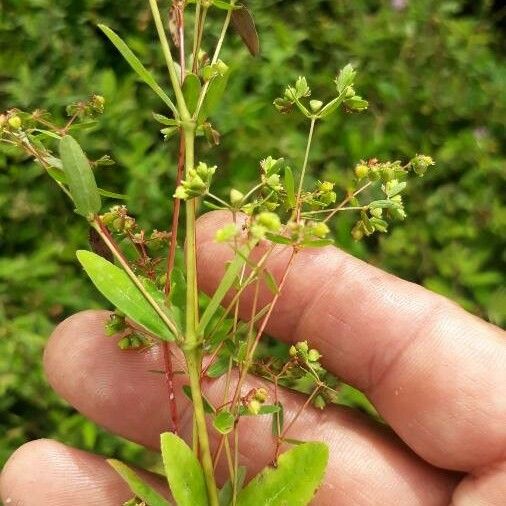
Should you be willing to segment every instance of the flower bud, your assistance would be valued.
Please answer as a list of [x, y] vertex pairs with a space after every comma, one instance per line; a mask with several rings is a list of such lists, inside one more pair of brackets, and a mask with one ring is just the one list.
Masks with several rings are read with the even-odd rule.
[[416, 155], [410, 162], [411, 166], [416, 174], [420, 176], [423, 176], [427, 170], [429, 166], [436, 164], [430, 156], [422, 155]]
[[237, 206], [241, 204], [243, 200], [244, 196], [244, 194], [236, 189], [232, 189], [230, 192], [230, 201], [233, 206]]
[[281, 228], [281, 222], [279, 217], [275, 213], [269, 212], [263, 212], [258, 215], [256, 220], [258, 224], [266, 228], [270, 232], [277, 233]]
[[324, 223], [322, 222], [318, 222], [320, 223], [316, 223], [313, 225], [311, 230], [314, 236], [321, 238], [324, 238], [329, 234], [330, 230], [328, 226]]
[[326, 402], [322, 395], [318, 395], [314, 398], [313, 403], [314, 407], [318, 408], [319, 409], [324, 409], [326, 405]]
[[351, 98], [355, 96], [355, 91], [353, 87], [354, 86], [348, 86], [345, 91], [345, 98], [347, 99]]
[[16, 116], [12, 116], [8, 119], [8, 123], [10, 127], [16, 130], [18, 130], [21, 128], [22, 124], [21, 118], [19, 116], [15, 115]]
[[303, 341], [302, 342], [298, 342], [295, 346], [298, 351], [304, 353], [308, 353], [309, 349], [309, 347], [307, 341]]
[[250, 413], [254, 415], [258, 415], [260, 411], [261, 407], [261, 403], [257, 400], [256, 399], [252, 399], [248, 404], [248, 406], [247, 406]]
[[267, 400], [268, 396], [268, 393], [266, 389], [264, 388], [257, 388], [255, 392], [254, 399], [261, 403], [263, 403]]
[[308, 360], [311, 362], [316, 362], [321, 358], [321, 354], [315, 349], [311, 349], [308, 353]]
[[369, 168], [367, 165], [363, 164], [358, 164], [355, 168], [355, 173], [356, 177], [360, 180], [363, 179], [368, 176], [369, 172]]

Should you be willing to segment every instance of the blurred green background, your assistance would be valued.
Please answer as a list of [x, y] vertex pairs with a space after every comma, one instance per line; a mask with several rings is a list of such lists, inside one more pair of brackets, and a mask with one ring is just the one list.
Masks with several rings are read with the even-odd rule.
[[[333, 180], [344, 189], [356, 161], [373, 157], [407, 160], [416, 153], [430, 154], [438, 163], [428, 176], [411, 184], [406, 199], [408, 221], [394, 226], [390, 234], [355, 244], [350, 237], [351, 221], [343, 217], [335, 231], [339, 246], [398, 275], [450, 297], [470, 311], [499, 325], [506, 324], [505, 255], [505, 119], [504, 10], [490, 1], [394, 0], [390, 1], [292, 0], [249, 0], [261, 36], [262, 56], [252, 60], [236, 36], [230, 38], [223, 59], [234, 69], [224, 106], [214, 120], [223, 137], [218, 150], [203, 146], [201, 158], [216, 160], [222, 172], [222, 192], [230, 187], [247, 188], [257, 174], [259, 160], [270, 154], [301, 160], [306, 132], [298, 119], [279, 115], [271, 104], [287, 83], [305, 74], [316, 96], [331, 92], [336, 71], [350, 61], [359, 68], [357, 91], [371, 102], [369, 111], [359, 115], [338, 114], [320, 127], [311, 163], [314, 176]], [[99, 169], [97, 177], [103, 187], [130, 195], [129, 209], [145, 224], [164, 229], [168, 224], [170, 187], [174, 176], [166, 172], [174, 162], [174, 144], [164, 145], [150, 112], [165, 113], [159, 101], [137, 79], [95, 26], [102, 21], [118, 31], [146, 65], [164, 81], [162, 62], [145, 0], [4, 0], [0, 2], [0, 112], [12, 107], [31, 110], [42, 107], [63, 118], [66, 104], [98, 92], [107, 98], [106, 111], [98, 127], [79, 137], [92, 158], [110, 152], [118, 165]], [[48, 436], [73, 445], [130, 460], [143, 456], [141, 448], [110, 436], [75, 412], [48, 389], [40, 364], [44, 343], [55, 324], [79, 309], [100, 306], [101, 301], [76, 264], [74, 250], [86, 246], [87, 229], [54, 184], [34, 163], [0, 145], [0, 465], [23, 441]]]

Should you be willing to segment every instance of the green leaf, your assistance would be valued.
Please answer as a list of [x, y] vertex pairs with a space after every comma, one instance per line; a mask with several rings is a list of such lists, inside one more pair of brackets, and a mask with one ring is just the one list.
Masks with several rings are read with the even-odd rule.
[[[219, 502], [220, 506], [230, 506], [233, 499], [233, 489], [231, 480], [229, 479], [222, 488], [219, 492]], [[237, 470], [236, 481], [236, 487], [239, 492], [242, 488], [245, 480], [246, 474], [246, 467], [240, 466]]]
[[[203, 399], [204, 411], [208, 414], [214, 414], [216, 413], [216, 409], [212, 405], [208, 399], [203, 395], [202, 398]], [[185, 385], [182, 387], [183, 391], [183, 392], [190, 401], [193, 402], [193, 399], [190, 385]]]
[[295, 188], [295, 184], [294, 180], [293, 173], [290, 167], [286, 166], [284, 176], [285, 188], [287, 195], [287, 201], [290, 209], [295, 208], [296, 203]]
[[398, 182], [390, 187], [389, 186], [388, 191], [386, 191], [387, 196], [390, 198], [400, 193], [406, 188], [407, 184], [406, 182], [402, 181], [403, 182]]
[[153, 113], [153, 118], [159, 123], [166, 126], [177, 126], [180, 124], [179, 123], [176, 119], [170, 118], [164, 115], [156, 113]]
[[191, 449], [181, 438], [170, 432], [166, 432], [161, 435], [161, 449], [165, 472], [173, 496], [178, 506], [207, 506], [208, 502], [203, 470], [197, 458]]
[[319, 111], [318, 116], [318, 117], [322, 119], [330, 115], [331, 114], [340, 106], [344, 99], [344, 95], [337, 97], [328, 103]]
[[243, 41], [252, 56], [258, 56], [260, 52], [260, 44], [258, 35], [253, 17], [250, 11], [246, 7], [242, 6], [242, 8], [233, 11], [231, 18], [232, 25]]
[[156, 81], [152, 75], [144, 66], [121, 38], [111, 29], [107, 26], [102, 24], [97, 25], [122, 55], [130, 66], [138, 75], [161, 99], [173, 112], [175, 116], [178, 116], [177, 109], [172, 101]]
[[72, 136], [65, 135], [60, 142], [60, 156], [64, 173], [75, 205], [77, 213], [85, 217], [98, 213], [101, 207], [101, 200], [96, 183], [94, 175], [87, 158], [85, 154], [77, 142]]
[[287, 245], [291, 245], [293, 242], [290, 238], [283, 236], [275, 234], [270, 233], [266, 233], [266, 238], [272, 242], [279, 244]]
[[220, 410], [216, 415], [213, 420], [213, 425], [216, 430], [221, 434], [225, 435], [229, 433], [233, 430], [235, 419], [233, 415], [229, 411], [225, 410]]
[[204, 100], [198, 116], [198, 123], [201, 124], [212, 114], [218, 105], [225, 91], [227, 85], [230, 72], [228, 69], [223, 75], [216, 75], [209, 83], [208, 89]]
[[323, 443], [309, 442], [297, 446], [281, 455], [278, 460], [277, 468], [266, 468], [252, 480], [248, 484], [239, 494], [237, 500], [237, 506], [287, 506], [304, 506], [308, 504], [323, 479], [328, 460], [328, 447]]
[[131, 491], [140, 499], [150, 506], [170, 506], [170, 502], [165, 499], [147, 484], [133, 471], [129, 467], [117, 460], [109, 459], [107, 461], [123, 479], [129, 486]]
[[376, 200], [378, 201], [374, 201], [369, 204], [369, 209], [386, 208], [390, 208], [390, 209], [394, 208], [399, 207], [399, 203], [396, 202], [391, 200]]
[[336, 80], [336, 84], [337, 90], [339, 94], [343, 93], [347, 87], [353, 85], [356, 74], [356, 72], [353, 68], [351, 64], [347, 64], [344, 68], [340, 70], [339, 74]]
[[201, 90], [201, 82], [198, 76], [192, 73], [188, 73], [185, 78], [182, 89], [187, 106], [188, 110], [192, 114], [195, 112]]
[[273, 436], [278, 437], [282, 435], [284, 424], [284, 409], [282, 403], [278, 402], [277, 401], [276, 406], [280, 409], [273, 413], [272, 428], [272, 432]]
[[209, 302], [201, 318], [197, 331], [197, 335], [203, 336], [206, 328], [208, 324], [219, 307], [227, 293], [232, 287], [235, 281], [246, 261], [252, 249], [250, 245], [243, 245], [235, 256], [233, 260], [229, 265], [220, 283], [213, 296]]
[[212, 4], [216, 7], [223, 10], [228, 10], [239, 9], [242, 7], [240, 6], [231, 4], [222, 0], [212, 0]]
[[275, 295], [275, 294], [279, 293], [279, 288], [277, 284], [276, 280], [272, 274], [267, 269], [264, 273], [265, 277], [265, 282], [270, 291]]
[[220, 356], [208, 369], [206, 373], [207, 376], [215, 379], [227, 373], [229, 369], [229, 357], [225, 356]]
[[125, 194], [121, 194], [113, 192], [99, 188], [98, 191], [101, 196], [118, 200], [128, 200], [129, 196]]
[[174, 336], [152, 306], [133, 282], [123, 270], [99, 256], [89, 251], [79, 250], [76, 254], [79, 261], [98, 290], [116, 307], [131, 319], [152, 333], [167, 341], [174, 341]]

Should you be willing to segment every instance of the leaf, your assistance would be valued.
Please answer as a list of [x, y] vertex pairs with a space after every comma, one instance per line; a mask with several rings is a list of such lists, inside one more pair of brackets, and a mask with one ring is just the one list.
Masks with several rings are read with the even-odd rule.
[[173, 496], [178, 506], [207, 506], [208, 502], [203, 470], [198, 460], [192, 450], [181, 438], [170, 432], [166, 432], [161, 435], [161, 449], [165, 472]]
[[291, 245], [292, 244], [292, 240], [290, 238], [283, 236], [275, 234], [270, 233], [266, 233], [266, 238], [272, 242], [279, 244], [287, 245]]
[[197, 336], [203, 336], [205, 331], [206, 327], [219, 307], [225, 296], [233, 285], [240, 271], [244, 265], [252, 249], [250, 245], [243, 245], [236, 254], [233, 260], [229, 265], [218, 287], [215, 291], [213, 296], [209, 302], [201, 318], [197, 331]]
[[252, 56], [258, 56], [260, 52], [260, 44], [258, 35], [253, 17], [250, 11], [246, 7], [242, 6], [242, 8], [233, 11], [231, 18], [232, 25], [243, 41]]
[[156, 113], [153, 113], [153, 118], [158, 122], [163, 125], [168, 126], [178, 126], [179, 122], [176, 120], [172, 118], [170, 118], [164, 115]]
[[287, 505], [294, 506], [304, 506], [309, 503], [324, 476], [328, 460], [328, 448], [324, 443], [310, 442], [297, 446], [281, 455], [278, 460], [277, 468], [266, 468], [252, 480], [248, 484], [237, 496], [237, 506], [283, 506]]
[[131, 469], [120, 461], [113, 459], [108, 459], [107, 461], [109, 465], [115, 469], [115, 470], [129, 486], [131, 491], [140, 499], [150, 506], [170, 506], [170, 502], [165, 499], [147, 484]]
[[[219, 492], [219, 502], [220, 506], [230, 506], [233, 499], [233, 489], [231, 480], [229, 479], [222, 488]], [[237, 468], [236, 481], [236, 487], [239, 492], [242, 488], [245, 480], [246, 474], [246, 467], [242, 466]]]
[[99, 194], [105, 197], [120, 200], [128, 200], [129, 196], [125, 194], [121, 194], [103, 189], [99, 188], [98, 190]]
[[185, 78], [182, 89], [187, 106], [188, 110], [192, 114], [195, 112], [201, 90], [201, 82], [198, 76], [192, 73], [188, 73]]
[[273, 436], [278, 437], [282, 435], [284, 424], [284, 409], [282, 403], [278, 402], [275, 404], [279, 407], [278, 411], [273, 413], [272, 428], [272, 432]]
[[[216, 410], [205, 396], [203, 394], [202, 399], [203, 399], [204, 411], [208, 414], [215, 414]], [[193, 399], [190, 385], [185, 385], [181, 388], [183, 389], [183, 393], [186, 395], [189, 400], [193, 402]]]
[[213, 420], [213, 425], [216, 430], [221, 434], [225, 435], [231, 432], [233, 428], [235, 423], [235, 419], [233, 415], [229, 411], [225, 410], [220, 410], [216, 415]]
[[220, 101], [225, 91], [227, 85], [230, 72], [228, 69], [223, 75], [216, 75], [209, 83], [208, 89], [204, 100], [198, 116], [198, 123], [201, 124], [213, 113]]
[[123, 270], [94, 253], [80, 249], [76, 254], [79, 261], [98, 290], [116, 307], [128, 317], [152, 333], [167, 341], [174, 341], [174, 336], [152, 306], [133, 282]]
[[85, 217], [98, 213], [101, 207], [101, 199], [98, 190], [93, 172], [86, 156], [77, 142], [72, 136], [65, 135], [60, 142], [60, 156], [64, 173], [75, 205], [77, 213]]
[[390, 200], [376, 200], [378, 201], [374, 201], [369, 204], [369, 209], [386, 208], [394, 208], [399, 207], [400, 204], [394, 201]]
[[344, 95], [340, 95], [328, 103], [322, 108], [318, 114], [318, 117], [322, 119], [330, 115], [331, 114], [340, 106], [344, 99]]
[[402, 181], [403, 182], [398, 182], [390, 187], [389, 186], [388, 191], [386, 191], [387, 196], [390, 198], [400, 193], [406, 188], [407, 184], [406, 182]]
[[176, 106], [156, 81], [152, 75], [144, 66], [121, 38], [111, 29], [107, 26], [102, 24], [97, 25], [118, 50], [130, 66], [138, 75], [161, 99], [173, 112], [176, 116], [178, 115]]
[[212, 4], [216, 7], [223, 10], [230, 10], [239, 9], [242, 7], [237, 5], [233, 5], [230, 3], [226, 2], [222, 0], [212, 0]]
[[339, 94], [343, 93], [347, 87], [353, 85], [354, 80], [356, 75], [356, 71], [353, 68], [351, 64], [347, 64], [344, 68], [340, 70], [339, 74], [336, 80], [336, 84], [337, 90]]
[[264, 274], [265, 274], [265, 282], [270, 291], [275, 295], [275, 294], [279, 293], [279, 288], [275, 279], [273, 275], [267, 269]]
[[284, 176], [285, 188], [287, 195], [287, 199], [290, 209], [294, 209], [296, 204], [295, 189], [295, 184], [294, 180], [293, 173], [290, 167], [286, 166]]
[[227, 373], [229, 369], [229, 357], [224, 356], [220, 356], [208, 369], [206, 373], [207, 376], [215, 379]]

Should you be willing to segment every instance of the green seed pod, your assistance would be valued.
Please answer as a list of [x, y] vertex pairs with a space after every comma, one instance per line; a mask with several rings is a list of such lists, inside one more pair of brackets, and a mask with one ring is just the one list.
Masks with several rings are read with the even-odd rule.
[[358, 222], [353, 228], [351, 232], [352, 237], [355, 241], [359, 241], [363, 238], [364, 234], [363, 228], [361, 224], [363, 222]]
[[279, 216], [274, 213], [270, 212], [263, 212], [258, 215], [256, 220], [258, 224], [264, 227], [269, 231], [274, 233], [278, 232], [281, 228], [281, 222]]
[[266, 389], [264, 388], [257, 388], [255, 392], [254, 399], [261, 403], [263, 403], [267, 400], [268, 396], [268, 393]]
[[328, 226], [325, 223], [321, 222], [319, 223], [315, 223], [312, 228], [311, 230], [314, 236], [321, 238], [324, 238], [329, 234], [330, 230]]
[[258, 415], [258, 412], [259, 414], [261, 408], [261, 404], [258, 400], [254, 399], [249, 402], [247, 407], [248, 407], [249, 412], [254, 415]]
[[316, 113], [317, 112], [322, 108], [323, 104], [323, 102], [319, 100], [311, 100], [310, 103], [310, 107], [312, 111]]
[[426, 172], [429, 166], [436, 164], [430, 156], [422, 155], [416, 155], [410, 162], [411, 166], [416, 174], [422, 177]]
[[307, 341], [303, 341], [302, 342], [298, 342], [295, 346], [298, 351], [302, 353], [308, 353], [309, 349], [309, 347]]
[[326, 406], [326, 402], [322, 395], [318, 395], [314, 398], [313, 402], [313, 406], [319, 409], [324, 409]]

